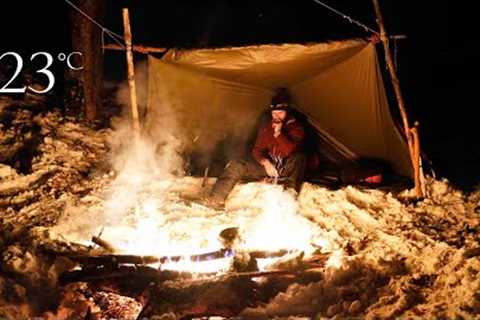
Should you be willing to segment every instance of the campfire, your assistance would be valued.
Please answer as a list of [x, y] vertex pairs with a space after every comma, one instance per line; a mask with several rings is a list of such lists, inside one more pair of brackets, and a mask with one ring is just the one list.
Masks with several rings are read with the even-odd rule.
[[[55, 227], [50, 230], [50, 237], [85, 249], [71, 250], [63, 254], [78, 266], [61, 274], [59, 280], [64, 285], [86, 282], [94, 287], [113, 286], [118, 295], [135, 297], [136, 301], [142, 301], [142, 315], [151, 314], [158, 307], [152, 295], [183, 283], [185, 292], [201, 286], [221, 286], [239, 298], [259, 289], [264, 300], [294, 281], [300, 276], [316, 281], [327, 270], [342, 267], [343, 252], [334, 238], [318, 225], [300, 214], [296, 194], [284, 190], [282, 186], [258, 182], [238, 186], [230, 197], [225, 211], [217, 211], [186, 200], [184, 196], [194, 194], [200, 197], [208, 191], [215, 179], [180, 177], [170, 173], [172, 165], [167, 172], [162, 165], [166, 158], [170, 159], [174, 156], [165, 152], [158, 155], [148, 140], [139, 140], [122, 147], [117, 155], [117, 171], [105, 176], [109, 182], [95, 193], [90, 195], [81, 207], [68, 208]], [[179, 314], [186, 315], [217, 314], [227, 316], [234, 315], [244, 303], [227, 299], [219, 304], [208, 302], [200, 312], [191, 310], [193, 301], [184, 301], [189, 306]], [[249, 285], [238, 288], [234, 285], [246, 280]], [[136, 278], [136, 283], [126, 287], [122, 284]], [[149, 289], [149, 283], [155, 283], [155, 289]]]
[[[162, 270], [186, 271], [194, 274], [204, 274], [217, 275], [232, 271], [232, 264], [239, 263], [238, 259], [250, 260], [250, 271], [266, 271], [282, 258], [300, 256], [307, 258], [315, 254], [330, 254], [334, 248], [322, 229], [297, 213], [297, 204], [293, 195], [286, 192], [279, 186], [252, 184], [238, 191], [230, 202], [231, 208], [225, 212], [218, 212], [194, 203], [184, 203], [177, 196], [178, 189], [161, 199], [155, 199], [153, 194], [140, 192], [134, 206], [122, 218], [114, 219], [113, 223], [97, 224], [98, 218], [87, 226], [89, 217], [79, 225], [77, 220], [60, 223], [53, 231], [57, 236], [66, 240], [87, 245], [94, 243], [109, 252], [109, 259], [125, 260], [123, 263], [135, 264], [137, 260], [142, 264]], [[238, 203], [248, 200], [252, 192], [261, 194], [251, 201], [252, 207], [235, 207]], [[178, 179], [168, 185], [181, 186], [187, 179]], [[88, 260], [108, 261], [103, 255]], [[75, 257], [80, 261], [86, 257]], [[256, 207], [254, 201], [261, 205]], [[169, 193], [165, 189], [162, 194]], [[331, 262], [331, 266], [339, 264]]]

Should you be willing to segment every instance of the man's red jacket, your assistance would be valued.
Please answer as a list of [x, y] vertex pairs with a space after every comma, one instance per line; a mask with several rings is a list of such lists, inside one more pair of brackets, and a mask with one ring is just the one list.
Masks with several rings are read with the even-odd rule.
[[272, 127], [272, 122], [270, 121], [260, 128], [258, 132], [255, 144], [252, 151], [252, 155], [256, 161], [260, 163], [264, 159], [268, 158], [273, 159], [277, 157], [284, 159], [297, 152], [302, 151], [305, 137], [305, 131], [301, 124], [293, 118], [290, 118], [284, 124], [281, 133], [276, 139], [274, 136], [274, 131]]

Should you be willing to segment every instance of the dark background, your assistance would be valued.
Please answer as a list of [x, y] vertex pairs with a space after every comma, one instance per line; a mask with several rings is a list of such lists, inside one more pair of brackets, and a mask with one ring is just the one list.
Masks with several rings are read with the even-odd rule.
[[[407, 40], [399, 40], [396, 45], [398, 72], [410, 119], [420, 121], [422, 148], [436, 167], [438, 175], [446, 177], [461, 187], [469, 189], [479, 182], [480, 160], [476, 115], [478, 86], [480, 82], [477, 78], [480, 68], [478, 47], [480, 42], [477, 24], [477, 12], [472, 1], [408, 1], [380, 0], [388, 33], [408, 36]], [[163, 47], [210, 47], [289, 42], [296, 43], [314, 42], [355, 37], [366, 37], [370, 34], [311, 0], [222, 1], [218, 0], [134, 1], [108, 0], [104, 25], [119, 34], [123, 33], [121, 7], [129, 7], [133, 32], [134, 43]], [[68, 11], [72, 9], [62, 0], [45, 1], [17, 1], [1, 5], [0, 29], [1, 35], [0, 52], [13, 51], [22, 54], [26, 65], [31, 52], [46, 51], [54, 55], [70, 50]], [[322, 0], [328, 4], [377, 30], [372, 2], [368, 0]], [[107, 80], [125, 80], [125, 58], [121, 52], [107, 51], [105, 55], [105, 75]], [[60, 78], [64, 65], [56, 63], [55, 71]], [[379, 44], [378, 49], [379, 56], [383, 57], [383, 50]], [[144, 59], [143, 55], [135, 55], [136, 61]]]

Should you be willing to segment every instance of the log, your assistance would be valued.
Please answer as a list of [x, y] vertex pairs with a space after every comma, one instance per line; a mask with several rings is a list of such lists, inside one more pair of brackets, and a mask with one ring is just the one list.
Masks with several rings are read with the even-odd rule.
[[270, 258], [281, 257], [289, 253], [289, 251], [284, 249], [276, 251], [247, 251], [247, 252], [252, 258], [261, 259]]
[[[325, 261], [326, 255], [312, 257], [309, 261], [318, 264], [312, 268], [297, 270], [285, 270], [238, 272], [230, 272], [222, 274], [196, 274], [166, 270], [160, 270], [147, 266], [98, 266], [62, 273], [59, 278], [60, 285], [64, 285], [75, 282], [89, 282], [89, 288], [101, 288], [105, 286], [119, 292], [120, 295], [129, 296], [148, 302], [138, 318], [142, 318], [167, 313], [172, 313], [178, 318], [189, 318], [207, 316], [216, 316], [233, 317], [237, 315], [248, 306], [254, 306], [263, 301], [267, 301], [286, 289], [293, 283], [299, 283], [306, 284], [320, 281], [323, 277], [324, 268], [318, 265], [319, 260]], [[253, 255], [268, 257], [268, 253], [257, 251]], [[258, 282], [252, 281], [256, 278], [264, 278], [265, 281]]]
[[146, 265], [160, 262], [160, 258], [155, 256], [147, 256], [125, 255], [100, 255], [96, 256], [92, 255], [69, 255], [68, 258], [79, 263], [83, 265], [100, 266], [109, 266], [123, 264]]
[[62, 273], [59, 277], [59, 281], [62, 286], [73, 282], [87, 282], [111, 279], [130, 279], [134, 278], [138, 280], [144, 280], [148, 282], [160, 282], [170, 280], [191, 278], [193, 274], [186, 272], [181, 272], [166, 270], [161, 271], [147, 266], [121, 266], [117, 267], [101, 267], [87, 268], [79, 270], [70, 271]]
[[196, 283], [203, 283], [206, 281], [214, 282], [215, 281], [221, 281], [232, 278], [239, 278], [250, 279], [262, 277], [288, 276], [293, 277], [300, 274], [311, 272], [318, 268], [312, 268], [300, 271], [282, 270], [245, 272], [232, 272], [220, 275], [213, 273], [198, 273], [194, 279], [193, 273], [170, 270], [160, 270], [146, 266], [128, 266], [108, 267], [100, 266], [98, 267], [91, 267], [65, 272], [60, 275], [59, 280], [62, 285], [74, 282], [86, 282], [120, 278], [130, 279], [132, 278], [143, 279], [152, 282], [162, 282], [171, 280], [175, 280], [177, 285], [190, 285]]
[[138, 265], [145, 265], [158, 263], [177, 262], [187, 259], [193, 262], [199, 262], [225, 258], [226, 257], [232, 257], [237, 253], [245, 253], [256, 259], [263, 258], [267, 258], [280, 257], [289, 252], [286, 250], [281, 250], [272, 252], [262, 251], [240, 251], [236, 252], [230, 249], [221, 249], [216, 251], [200, 254], [188, 256], [163, 256], [159, 257], [155, 256], [120, 255], [71, 255], [67, 257], [84, 265], [94, 265], [98, 266], [103, 265], [133, 264]]

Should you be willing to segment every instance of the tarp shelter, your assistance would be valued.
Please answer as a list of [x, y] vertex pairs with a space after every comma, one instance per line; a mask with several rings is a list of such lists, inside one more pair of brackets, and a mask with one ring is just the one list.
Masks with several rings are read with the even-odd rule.
[[222, 137], [229, 136], [243, 137], [251, 131], [257, 119], [269, 103], [275, 89], [279, 87], [288, 87], [295, 105], [317, 129], [320, 136], [347, 158], [373, 158], [387, 160], [397, 174], [413, 177], [412, 168], [406, 143], [395, 126], [389, 108], [374, 44], [363, 40], [348, 40], [308, 45], [295, 44], [265, 45], [212, 49], [181, 50], [171, 49], [161, 58], [149, 57], [149, 72], [148, 103], [150, 124], [168, 113], [174, 114], [180, 131], [194, 140], [198, 137], [206, 137], [202, 144], [215, 143]]

